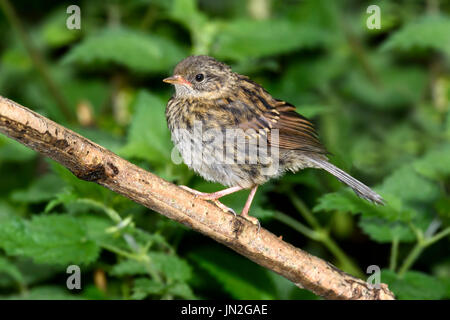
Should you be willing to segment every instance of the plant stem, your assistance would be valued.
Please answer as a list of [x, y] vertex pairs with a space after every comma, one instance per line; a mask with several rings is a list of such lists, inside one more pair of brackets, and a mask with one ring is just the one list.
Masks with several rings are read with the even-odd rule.
[[397, 267], [397, 263], [398, 251], [399, 241], [397, 237], [394, 237], [392, 241], [391, 251], [390, 260], [389, 269], [394, 272]]
[[288, 194], [294, 206], [302, 215], [307, 222], [315, 229], [321, 229], [320, 223], [317, 220], [308, 208], [304, 202], [291, 191]]
[[50, 93], [56, 101], [57, 105], [65, 118], [69, 121], [74, 118], [69, 106], [60, 91], [57, 85], [50, 75], [49, 69], [40, 53], [33, 45], [14, 9], [14, 7], [10, 4], [9, 0], [0, 0], [0, 6], [3, 10], [13, 29], [15, 29], [24, 45], [30, 57], [38, 71], [41, 75]]
[[427, 246], [431, 245], [448, 235], [450, 235], [450, 227], [448, 227], [446, 228], [432, 237], [427, 239], [425, 239], [425, 245]]
[[421, 231], [416, 232], [418, 240], [417, 244], [414, 247], [408, 255], [403, 264], [399, 270], [398, 274], [400, 276], [407, 272], [418, 258], [423, 251], [429, 246], [435, 243], [446, 236], [450, 234], [450, 227], [446, 228], [432, 237], [428, 238], [424, 238]]
[[361, 278], [365, 275], [364, 274], [354, 261], [348, 256], [345, 253], [331, 237], [327, 231], [323, 228], [303, 201], [292, 192], [288, 192], [288, 195], [295, 207], [313, 229], [313, 230], [310, 229], [293, 219], [289, 217], [288, 218], [284, 217], [284, 221], [280, 220], [305, 235], [314, 240], [321, 242], [335, 257], [346, 271]]
[[275, 211], [274, 215], [274, 219], [275, 219], [289, 226], [293, 229], [299, 232], [305, 236], [311, 239], [318, 241], [320, 241], [320, 235], [315, 231], [309, 228], [300, 222], [289, 216], [283, 213], [276, 211]]
[[411, 251], [407, 257], [399, 270], [398, 275], [401, 276], [409, 270], [410, 268], [420, 255], [424, 249], [423, 243], [419, 241], [414, 247]]
[[145, 263], [145, 266], [147, 271], [154, 280], [161, 283], [162, 279], [160, 275], [151, 267], [150, 262], [150, 258], [148, 255], [144, 254], [135, 254], [110, 245], [105, 243], [100, 243], [99, 246], [118, 255], [134, 260]]

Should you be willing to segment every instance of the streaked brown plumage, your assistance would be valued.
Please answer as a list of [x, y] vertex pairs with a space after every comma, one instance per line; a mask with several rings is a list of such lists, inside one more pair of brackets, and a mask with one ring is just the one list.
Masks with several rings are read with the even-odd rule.
[[[296, 112], [294, 106], [284, 101], [273, 98], [265, 89], [245, 76], [232, 72], [230, 67], [208, 56], [192, 56], [183, 60], [176, 66], [173, 76], [163, 80], [175, 85], [175, 95], [169, 100], [166, 110], [166, 115], [172, 139], [189, 167], [208, 180], [222, 183], [230, 188], [211, 194], [203, 193], [184, 187], [204, 199], [215, 201], [220, 207], [227, 209], [217, 200], [223, 196], [244, 189], [252, 189], [241, 215], [255, 223], [255, 218], [248, 217], [248, 211], [257, 187], [272, 178], [278, 177], [288, 170], [295, 172], [308, 167], [324, 169], [348, 185], [361, 197], [379, 204], [383, 203], [382, 198], [366, 186], [327, 161], [326, 150], [320, 141], [312, 123]], [[219, 155], [225, 153], [225, 140], [221, 140], [230, 129], [240, 133], [237, 129], [241, 129], [245, 138], [245, 144], [237, 144], [232, 147], [233, 159], [245, 159], [245, 163], [226, 163]], [[202, 133], [211, 132], [211, 134], [195, 135], [199, 126]], [[258, 158], [254, 159], [250, 150], [257, 150]], [[265, 142], [270, 149], [268, 154], [267, 150]]]

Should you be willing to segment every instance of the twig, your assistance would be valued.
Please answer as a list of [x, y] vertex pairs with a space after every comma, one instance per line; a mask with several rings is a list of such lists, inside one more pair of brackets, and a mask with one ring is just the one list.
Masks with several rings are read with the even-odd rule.
[[258, 227], [241, 217], [223, 211], [211, 203], [195, 198], [188, 192], [152, 174], [121, 158], [115, 154], [66, 128], [10, 100], [0, 96], [0, 132], [41, 153], [64, 165], [77, 177], [84, 180], [95, 182], [112, 190], [171, 219], [181, 223], [225, 245], [262, 266], [274, 271], [288, 279], [297, 285], [327, 299], [395, 299], [386, 284], [381, 284], [380, 289], [372, 288], [365, 282], [341, 271], [329, 263], [290, 245], [263, 228], [258, 231]]

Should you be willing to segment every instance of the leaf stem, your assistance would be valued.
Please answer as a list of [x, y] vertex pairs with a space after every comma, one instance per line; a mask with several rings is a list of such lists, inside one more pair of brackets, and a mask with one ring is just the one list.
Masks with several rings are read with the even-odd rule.
[[285, 221], [282, 221], [296, 230], [312, 239], [320, 242], [332, 253], [346, 271], [361, 278], [365, 275], [364, 274], [354, 261], [348, 256], [346, 254], [330, 236], [327, 230], [323, 228], [303, 201], [291, 191], [289, 191], [288, 195], [294, 206], [313, 229], [312, 230], [302, 224], [291, 218], [287, 220], [284, 216]]
[[421, 230], [416, 230], [417, 240], [418, 240], [416, 244], [408, 255], [398, 272], [399, 276], [401, 276], [408, 271], [418, 258], [423, 251], [429, 246], [435, 243], [446, 236], [450, 234], [450, 227], [445, 228], [445, 229], [431, 237], [425, 238]]
[[394, 272], [397, 267], [398, 249], [399, 245], [399, 241], [398, 237], [394, 237], [392, 241], [390, 258], [389, 269]]
[[293, 229], [299, 232], [305, 236], [311, 239], [318, 241], [320, 241], [320, 235], [315, 231], [309, 228], [300, 222], [289, 216], [281, 212], [275, 210], [274, 215], [274, 219], [275, 219], [289, 226]]

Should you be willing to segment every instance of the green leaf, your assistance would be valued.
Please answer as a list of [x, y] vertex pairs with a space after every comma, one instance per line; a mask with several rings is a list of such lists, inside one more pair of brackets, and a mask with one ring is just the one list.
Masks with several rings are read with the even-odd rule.
[[183, 282], [178, 282], [176, 283], [168, 286], [167, 291], [168, 294], [185, 299], [195, 299], [195, 296], [191, 289], [189, 285]]
[[65, 7], [60, 7], [46, 17], [46, 18], [40, 29], [42, 40], [50, 46], [55, 48], [63, 46], [73, 42], [81, 36], [83, 30], [75, 29], [69, 29], [66, 27], [66, 21], [68, 17]]
[[274, 20], [243, 20], [236, 20], [222, 24], [215, 42], [213, 46], [213, 54], [219, 58], [240, 60], [250, 58], [255, 58], [284, 53], [301, 48], [309, 48], [318, 47], [330, 41], [330, 35], [317, 27], [287, 20], [272, 19]]
[[450, 29], [450, 17], [436, 15], [434, 16], [427, 16], [415, 22], [410, 23], [404, 26], [387, 40], [382, 47], [383, 50], [395, 49], [404, 50], [411, 50], [415, 48], [422, 49], [433, 49], [445, 52], [450, 57], [450, 43], [448, 40]]
[[383, 85], [376, 84], [368, 78], [366, 74], [358, 70], [351, 73], [345, 85], [346, 91], [362, 102], [377, 109], [385, 110], [396, 108], [409, 108], [418, 101], [423, 93], [423, 88], [426, 84], [426, 75], [422, 69], [413, 67], [405, 68], [400, 68], [383, 61], [373, 61], [374, 68], [384, 70], [383, 72], [376, 75], [379, 77], [378, 81]]
[[25, 283], [25, 280], [22, 274], [22, 273], [15, 265], [5, 258], [0, 256], [0, 276], [2, 273], [6, 274], [16, 281], [16, 282], [21, 284]]
[[114, 265], [110, 272], [111, 275], [117, 276], [142, 275], [147, 275], [148, 273], [147, 269], [145, 268], [145, 264], [142, 262], [134, 260], [124, 260], [117, 263], [119, 264]]
[[399, 202], [395, 197], [387, 197], [384, 193], [382, 194], [387, 203], [385, 206], [378, 206], [358, 197], [351, 190], [345, 189], [337, 192], [326, 194], [319, 199], [317, 204], [313, 209], [314, 212], [323, 211], [329, 211], [327, 212], [338, 211], [349, 212], [355, 214], [361, 214], [366, 217], [376, 217], [380, 218], [382, 217], [388, 220], [398, 220], [409, 221], [412, 216], [412, 212], [403, 208]]
[[422, 175], [431, 179], [440, 180], [446, 177], [450, 176], [450, 144], [446, 144], [438, 148], [427, 153], [424, 157], [419, 160], [415, 161], [413, 165], [416, 171]]
[[87, 66], [91, 66], [115, 64], [123, 66], [135, 72], [165, 72], [185, 56], [185, 54], [175, 43], [170, 40], [157, 35], [151, 35], [138, 32], [138, 31], [121, 28], [105, 30], [96, 35], [87, 38], [71, 49], [63, 59], [63, 63], [77, 63]]
[[387, 283], [389, 287], [394, 293], [397, 299], [418, 300], [436, 300], [444, 298], [446, 293], [445, 285], [436, 278], [420, 272], [414, 271], [408, 271], [401, 277], [389, 270], [382, 270], [381, 278], [381, 282]]
[[47, 174], [32, 183], [27, 189], [23, 190], [16, 190], [12, 192], [11, 197], [12, 201], [27, 203], [38, 203], [42, 202], [47, 201], [55, 197], [65, 185], [64, 181], [57, 176], [53, 174]]
[[37, 153], [29, 148], [26, 147], [20, 143], [1, 134], [0, 135], [0, 163], [8, 161], [21, 162], [29, 161], [36, 157]]
[[131, 298], [140, 300], [145, 298], [149, 295], [153, 295], [156, 294], [158, 295], [163, 293], [165, 288], [165, 285], [163, 284], [147, 278], [139, 278], [134, 280], [134, 282], [132, 290], [132, 294]]
[[192, 270], [188, 263], [184, 260], [174, 255], [170, 255], [165, 253], [159, 252], [149, 252], [150, 263], [156, 270], [165, 275], [166, 279], [170, 282], [177, 281], [186, 281], [190, 279], [192, 275]]
[[128, 143], [118, 152], [125, 157], [132, 157], [146, 160], [152, 163], [167, 165], [168, 162], [171, 162], [171, 151], [173, 145], [170, 139], [170, 135], [164, 113], [166, 103], [156, 96], [142, 89], [138, 94], [134, 103], [134, 113], [128, 136]]
[[0, 299], [21, 300], [79, 300], [83, 297], [72, 294], [63, 286], [41, 286], [39, 287], [35, 287], [29, 290], [23, 295], [18, 295], [0, 296]]
[[71, 263], [80, 264], [93, 262], [97, 257], [99, 253], [99, 247], [92, 241], [88, 239], [87, 234], [86, 226], [74, 217], [66, 215], [47, 215], [45, 216], [34, 216], [31, 220], [11, 219], [0, 224], [0, 247], [4, 249], [9, 255], [15, 255], [33, 258], [35, 262], [42, 263], [67, 264]]
[[401, 221], [389, 222], [383, 219], [373, 218], [363, 218], [359, 221], [359, 225], [366, 234], [370, 236], [371, 239], [380, 243], [390, 243], [395, 238], [402, 242], [413, 242], [416, 238], [414, 234], [407, 224]]
[[194, 251], [189, 254], [190, 258], [198, 264], [200, 268], [205, 270], [219, 282], [223, 285], [223, 289], [231, 295], [235, 299], [255, 299], [260, 300], [276, 298], [274, 294], [275, 290], [274, 284], [263, 268], [246, 259], [228, 251], [222, 249], [202, 248]]
[[416, 173], [413, 166], [409, 164], [407, 164], [398, 169], [385, 179], [379, 189], [384, 194], [388, 194], [393, 195], [407, 202], [430, 202], [436, 199], [440, 193], [439, 187], [431, 181]]

